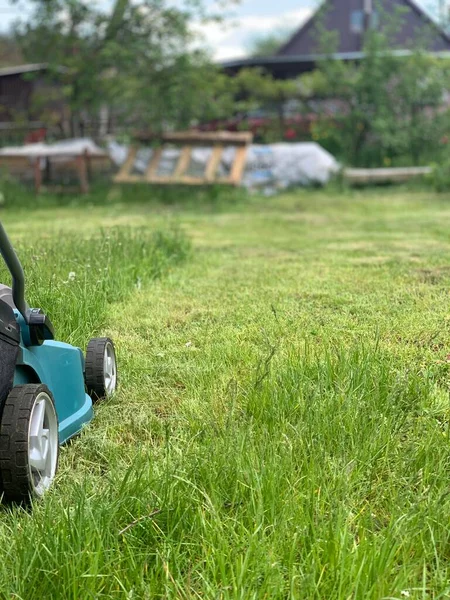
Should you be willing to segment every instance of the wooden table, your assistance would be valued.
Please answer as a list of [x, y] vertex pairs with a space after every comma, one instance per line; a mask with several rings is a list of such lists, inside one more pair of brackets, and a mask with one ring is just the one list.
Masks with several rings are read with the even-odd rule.
[[[44, 190], [66, 192], [80, 192], [84, 194], [89, 193], [89, 181], [94, 163], [107, 161], [110, 162], [108, 155], [92, 154], [86, 151], [79, 153], [62, 153], [55, 151], [47, 151], [43, 150], [32, 154], [18, 153], [10, 153], [0, 154], [0, 168], [3, 167], [16, 174], [23, 172], [32, 171], [34, 182], [35, 192], [39, 193]], [[77, 187], [69, 186], [56, 186], [49, 184], [52, 173], [52, 162], [56, 163], [61, 160], [64, 170], [76, 171], [79, 184]], [[45, 164], [44, 170], [42, 167], [43, 160]]]

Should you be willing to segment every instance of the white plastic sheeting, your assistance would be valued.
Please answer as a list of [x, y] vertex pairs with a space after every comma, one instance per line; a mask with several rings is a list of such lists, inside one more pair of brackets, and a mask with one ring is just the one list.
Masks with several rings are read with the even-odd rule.
[[[299, 185], [326, 184], [329, 180], [340, 168], [334, 157], [319, 145], [312, 143], [283, 143], [268, 145], [252, 145], [249, 149], [248, 158], [242, 185], [248, 188], [262, 188], [268, 191]], [[194, 147], [192, 153], [190, 173], [199, 176], [204, 173], [205, 167], [211, 154], [211, 148]], [[163, 151], [158, 174], [164, 176], [172, 173], [181, 150], [168, 148]], [[113, 141], [108, 144], [108, 151], [113, 162], [118, 166], [122, 165], [125, 161], [128, 153], [128, 147]], [[140, 149], [137, 154], [134, 169], [138, 173], [144, 173], [152, 154], [152, 149]], [[224, 150], [218, 174], [224, 177], [229, 171], [233, 161], [235, 149], [229, 147]]]
[[33, 158], [41, 156], [49, 156], [62, 159], [63, 160], [67, 157], [71, 157], [83, 154], [84, 152], [88, 152], [92, 156], [107, 156], [107, 153], [98, 146], [89, 138], [80, 138], [61, 141], [52, 144], [40, 143], [29, 144], [18, 147], [5, 147], [0, 149], [0, 156], [8, 156], [29, 158]]
[[250, 147], [243, 183], [247, 187], [284, 188], [297, 185], [326, 184], [334, 174], [339, 171], [339, 165], [333, 156], [318, 144], [306, 142], [308, 143], [282, 143], [270, 145], [254, 145]]

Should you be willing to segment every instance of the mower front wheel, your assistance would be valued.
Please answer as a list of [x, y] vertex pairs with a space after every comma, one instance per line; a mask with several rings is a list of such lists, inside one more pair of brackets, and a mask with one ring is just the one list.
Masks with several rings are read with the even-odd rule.
[[52, 394], [44, 384], [28, 384], [14, 387], [6, 399], [0, 419], [0, 477], [4, 499], [9, 502], [29, 502], [31, 498], [41, 498], [51, 485], [56, 474], [59, 454], [58, 421]]
[[100, 399], [111, 396], [115, 392], [117, 385], [117, 365], [115, 349], [112, 340], [108, 338], [95, 338], [90, 340], [86, 351], [85, 368], [85, 382], [88, 393], [94, 402]]

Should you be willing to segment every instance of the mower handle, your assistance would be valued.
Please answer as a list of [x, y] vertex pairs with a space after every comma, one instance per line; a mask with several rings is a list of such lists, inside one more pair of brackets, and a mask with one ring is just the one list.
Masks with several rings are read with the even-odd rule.
[[25, 278], [23, 269], [11, 243], [1, 222], [0, 223], [0, 252], [12, 277], [12, 286], [13, 300], [16, 307], [28, 324], [29, 321], [29, 313], [25, 299]]

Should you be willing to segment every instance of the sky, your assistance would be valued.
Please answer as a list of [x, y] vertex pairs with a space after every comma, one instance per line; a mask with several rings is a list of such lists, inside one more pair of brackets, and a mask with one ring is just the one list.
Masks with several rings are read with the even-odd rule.
[[207, 24], [202, 27], [202, 32], [206, 43], [212, 50], [217, 60], [226, 60], [232, 58], [239, 58], [247, 54], [252, 41], [273, 31], [289, 31], [305, 22], [311, 15], [314, 9], [318, 4], [318, 0], [280, 0], [276, 1], [270, 0], [244, 0], [233, 9], [234, 16], [228, 19], [222, 24]]
[[[210, 49], [216, 60], [225, 60], [242, 57], [247, 54], [252, 41], [268, 33], [279, 30], [291, 30], [301, 25], [311, 15], [320, 0], [242, 0], [239, 4], [228, 10], [229, 15], [222, 24], [213, 24], [197, 25], [196, 28], [202, 36], [204, 45]], [[12, 7], [8, 0], [0, 0], [0, 31], [7, 30], [11, 23], [21, 15], [26, 14], [28, 1], [21, 0], [18, 8]], [[430, 6], [430, 0], [415, 0], [425, 8]], [[106, 6], [111, 4], [113, 0], [96, 0]], [[214, 0], [207, 0], [212, 8]]]

